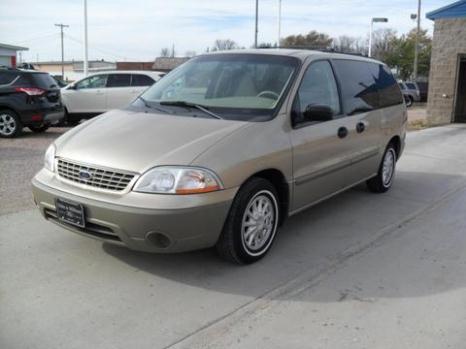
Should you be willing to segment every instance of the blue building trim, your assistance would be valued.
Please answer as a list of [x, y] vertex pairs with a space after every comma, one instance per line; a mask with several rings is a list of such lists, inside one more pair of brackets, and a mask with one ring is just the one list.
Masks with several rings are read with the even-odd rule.
[[426, 14], [426, 17], [431, 20], [446, 18], [455, 18], [466, 17], [466, 0], [461, 0], [436, 10], [430, 12]]

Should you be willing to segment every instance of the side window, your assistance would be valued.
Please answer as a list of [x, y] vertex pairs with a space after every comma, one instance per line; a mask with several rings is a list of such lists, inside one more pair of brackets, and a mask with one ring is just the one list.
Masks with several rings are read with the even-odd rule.
[[107, 81], [107, 87], [111, 88], [116, 87], [129, 87], [130, 85], [131, 75], [129, 74], [109, 74]]
[[133, 74], [132, 77], [131, 82], [131, 86], [151, 86], [155, 81], [150, 77], [146, 75], [138, 74]]
[[385, 66], [381, 64], [372, 64], [373, 68], [371, 69], [375, 72], [377, 89], [379, 94], [379, 107], [383, 108], [403, 103], [403, 99], [402, 94], [398, 85], [390, 70]]
[[17, 74], [6, 73], [0, 72], [0, 85], [6, 85], [11, 83], [15, 78], [16, 80]]
[[347, 115], [353, 115], [359, 113], [366, 112], [378, 108], [378, 95], [375, 78], [371, 69], [370, 64], [362, 61], [345, 60], [341, 59], [337, 59], [333, 61], [337, 75], [341, 84], [343, 102], [344, 110]]
[[76, 89], [84, 89], [97, 88], [101, 88], [105, 87], [106, 82], [107, 78], [107, 75], [95, 75], [97, 76], [92, 76], [87, 78], [80, 81], [76, 84]]
[[409, 89], [416, 90], [417, 88], [415, 84], [413, 83], [406, 83], [406, 84], [408, 88]]
[[311, 64], [307, 69], [302, 80], [296, 96], [293, 108], [293, 125], [305, 122], [320, 121], [326, 121], [332, 119], [332, 117], [341, 113], [340, 103], [338, 89], [331, 65], [328, 61], [318, 61]]

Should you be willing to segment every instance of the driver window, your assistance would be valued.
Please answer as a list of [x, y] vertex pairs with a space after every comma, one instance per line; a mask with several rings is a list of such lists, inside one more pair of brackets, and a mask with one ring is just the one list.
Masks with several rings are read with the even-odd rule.
[[107, 78], [107, 75], [95, 75], [97, 76], [92, 76], [82, 80], [76, 84], [76, 89], [84, 89], [97, 88], [101, 88], [105, 87]]
[[293, 113], [294, 123], [297, 124], [307, 121], [303, 114], [308, 106], [313, 105], [330, 107], [333, 115], [339, 115], [341, 111], [340, 106], [339, 95], [337, 86], [331, 65], [328, 61], [318, 61], [311, 64], [307, 69], [300, 86], [295, 100]]

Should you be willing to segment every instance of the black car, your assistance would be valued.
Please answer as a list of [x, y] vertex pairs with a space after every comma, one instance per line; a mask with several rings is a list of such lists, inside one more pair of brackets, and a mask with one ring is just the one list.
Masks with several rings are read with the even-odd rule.
[[32, 71], [25, 71], [14, 69], [0, 69], [0, 137], [5, 137], [9, 138], [19, 136], [22, 132], [23, 128], [27, 127], [34, 132], [43, 132], [47, 130], [50, 125], [58, 123], [64, 118], [64, 110], [60, 96], [60, 89], [56, 81], [47, 73]]

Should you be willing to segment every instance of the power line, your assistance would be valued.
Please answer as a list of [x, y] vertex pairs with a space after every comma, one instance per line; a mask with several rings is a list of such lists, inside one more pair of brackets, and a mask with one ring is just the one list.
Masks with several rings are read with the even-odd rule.
[[[109, 55], [115, 58], [127, 59], [127, 57], [117, 54], [116, 53], [111, 51], [111, 50], [93, 47], [91, 48], [93, 51], [97, 51], [104, 54]], [[68, 34], [65, 34], [65, 38], [66, 37], [69, 39], [82, 45], [84, 45], [84, 43], [83, 41]]]

